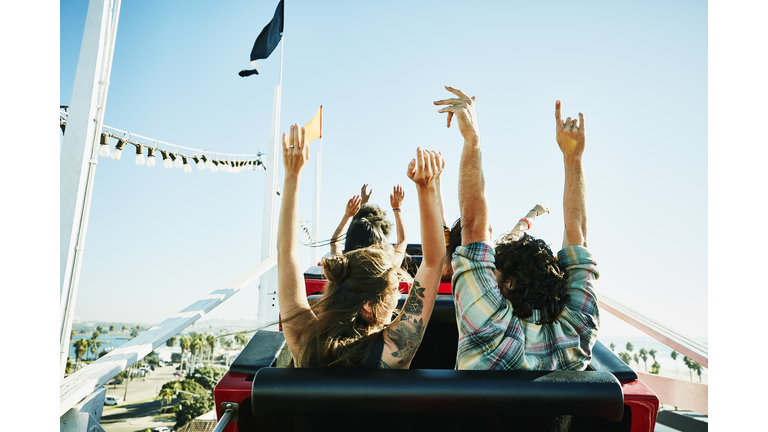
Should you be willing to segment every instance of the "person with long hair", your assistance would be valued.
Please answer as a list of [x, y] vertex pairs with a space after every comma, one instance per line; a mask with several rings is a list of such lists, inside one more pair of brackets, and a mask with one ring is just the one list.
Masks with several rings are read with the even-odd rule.
[[445, 106], [437, 112], [448, 114], [448, 128], [454, 115], [464, 140], [459, 173], [459, 202], [461, 217], [461, 244], [453, 254], [453, 285], [459, 335], [457, 362], [458, 369], [584, 370], [589, 364], [600, 324], [597, 298], [593, 285], [599, 274], [592, 254], [586, 247], [587, 216], [586, 185], [582, 163], [585, 142], [584, 119], [580, 112], [579, 119], [561, 119], [559, 100], [555, 103], [556, 141], [563, 155], [565, 182], [563, 201], [565, 229], [563, 247], [555, 256], [544, 241], [514, 232], [491, 245], [488, 209], [475, 107], [475, 97], [469, 97], [460, 90], [445, 86], [454, 96], [434, 103]]
[[408, 164], [407, 175], [415, 184], [418, 196], [423, 257], [401, 312], [393, 319], [400, 293], [399, 281], [411, 279], [394, 261], [391, 244], [379, 244], [323, 259], [322, 264], [328, 283], [320, 300], [310, 305], [305, 293], [303, 275], [298, 251], [299, 237], [298, 203], [301, 175], [309, 160], [309, 147], [305, 140], [305, 131], [296, 124], [292, 126], [288, 135], [283, 134], [283, 161], [285, 173], [277, 239], [278, 261], [278, 294], [283, 330], [295, 367], [398, 368], [408, 368], [420, 344], [432, 312], [439, 284], [445, 246], [435, 195], [434, 179], [441, 167], [440, 153], [417, 148], [417, 156]]

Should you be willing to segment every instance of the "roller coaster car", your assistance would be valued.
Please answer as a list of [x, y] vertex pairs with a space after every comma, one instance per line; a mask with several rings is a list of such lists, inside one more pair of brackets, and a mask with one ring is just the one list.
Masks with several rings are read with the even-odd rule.
[[[285, 367], [290, 356], [282, 331], [258, 331], [216, 386], [214, 392], [217, 416], [221, 420], [226, 403], [238, 404], [238, 416], [224, 430], [228, 432], [358, 430], [371, 431], [491, 431], [500, 430], [543, 431], [604, 431], [649, 432], [654, 430], [660, 400], [637, 376], [633, 371], [599, 341], [594, 345], [592, 362], [586, 371], [454, 371], [458, 337], [453, 299], [449, 282], [443, 282], [421, 345], [408, 370], [375, 370], [319, 368], [297, 369]], [[308, 295], [313, 298], [325, 281], [316, 277], [323, 272], [313, 266], [305, 274]], [[399, 302], [399, 308], [407, 297], [404, 293]]]

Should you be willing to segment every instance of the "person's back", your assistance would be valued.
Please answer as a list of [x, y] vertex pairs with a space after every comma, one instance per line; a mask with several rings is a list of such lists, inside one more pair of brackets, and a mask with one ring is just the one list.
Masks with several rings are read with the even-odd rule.
[[569, 118], [563, 123], [560, 119], [560, 103], [556, 103], [557, 141], [564, 156], [565, 176], [564, 208], [565, 230], [563, 246], [556, 259], [544, 243], [526, 235], [519, 239], [504, 238], [494, 246], [490, 243], [490, 229], [481, 160], [479, 132], [477, 128], [474, 100], [457, 90], [445, 87], [458, 98], [436, 101], [435, 105], [449, 105], [438, 112], [448, 112], [448, 127], [452, 116], [456, 116], [464, 141], [459, 177], [459, 202], [461, 210], [462, 242], [453, 255], [453, 284], [459, 334], [457, 365], [459, 369], [567, 369], [584, 370], [588, 365], [599, 326], [599, 311], [592, 283], [598, 276], [596, 265], [586, 246], [586, 189], [581, 162], [584, 146], [583, 115], [580, 127]]
[[418, 196], [423, 258], [401, 312], [393, 319], [393, 313], [400, 297], [399, 281], [408, 276], [395, 261], [391, 248], [376, 246], [350, 251], [323, 260], [324, 271], [329, 281], [318, 304], [310, 305], [305, 294], [303, 276], [298, 251], [298, 200], [301, 175], [309, 159], [309, 147], [305, 140], [304, 129], [293, 125], [289, 137], [283, 134], [283, 161], [285, 175], [277, 238], [278, 297], [285, 339], [296, 367], [366, 367], [376, 361], [379, 368], [408, 368], [420, 344], [431, 315], [440, 281], [441, 266], [445, 252], [443, 235], [435, 199], [434, 178], [441, 166], [439, 153], [417, 149], [417, 156], [408, 166], [407, 174], [416, 186]]

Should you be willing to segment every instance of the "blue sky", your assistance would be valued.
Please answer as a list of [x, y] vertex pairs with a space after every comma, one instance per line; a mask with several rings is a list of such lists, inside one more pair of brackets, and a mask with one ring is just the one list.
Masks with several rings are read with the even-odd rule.
[[[707, 119], [707, 5], [700, 1], [590, 2], [578, 7], [566, 2], [474, 2], [471, 8], [460, 2], [322, 3], [286, 1], [281, 132], [294, 122], [304, 124], [324, 105], [320, 239], [328, 239], [337, 225], [347, 199], [368, 182], [374, 190], [372, 201], [389, 210], [387, 197], [395, 183], [407, 189], [403, 212], [410, 241], [418, 242], [418, 213], [415, 190], [404, 172], [417, 146], [441, 150], [447, 161], [443, 179], [448, 220], [458, 218], [457, 175], [462, 141], [457, 128], [448, 129], [432, 101], [450, 96], [443, 88], [446, 83], [476, 96], [494, 234], [505, 232], [537, 202], [546, 202], [552, 213], [537, 219], [530, 233], [546, 240], [557, 251], [562, 241], [563, 168], [553, 129], [554, 101], [562, 100], [564, 117], [584, 113], [587, 125], [587, 147], [584, 162], [589, 194], [588, 242], [602, 271], [597, 290], [687, 335], [708, 337], [707, 127], [690, 127]], [[159, 322], [259, 263], [265, 172], [215, 173], [135, 165], [131, 146], [120, 161], [99, 159], [76, 311], [77, 319]], [[279, 80], [281, 46], [260, 65], [261, 75], [241, 79], [236, 72], [247, 67], [253, 40], [272, 16], [277, 2], [197, 2], [126, 2], [122, 4], [104, 124], [182, 146], [229, 153], [253, 153], [267, 150], [273, 91]], [[69, 104], [86, 15], [87, 1], [60, 2], [60, 104]], [[253, 318], [257, 296], [255, 283], [208, 315], [212, 318]], [[311, 222], [314, 161], [303, 176], [300, 210], [301, 219]], [[624, 334], [632, 329], [605, 314], [603, 332]], [[309, 248], [303, 248], [302, 264], [310, 266]]]

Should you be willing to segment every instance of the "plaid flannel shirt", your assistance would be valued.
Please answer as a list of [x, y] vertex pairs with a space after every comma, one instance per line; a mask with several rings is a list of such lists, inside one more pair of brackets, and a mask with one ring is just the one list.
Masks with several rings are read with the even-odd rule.
[[454, 269], [453, 282], [459, 337], [457, 359], [457, 369], [585, 370], [591, 359], [591, 351], [596, 341], [599, 324], [599, 312], [593, 283], [599, 276], [592, 254], [586, 248], [579, 246], [570, 246], [558, 251], [558, 266], [566, 272], [569, 300], [556, 322], [538, 326], [539, 310], [534, 310], [533, 315], [526, 319], [514, 318], [512, 304], [501, 295], [495, 275], [495, 251], [490, 243], [478, 242], [458, 247], [451, 258]]

